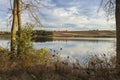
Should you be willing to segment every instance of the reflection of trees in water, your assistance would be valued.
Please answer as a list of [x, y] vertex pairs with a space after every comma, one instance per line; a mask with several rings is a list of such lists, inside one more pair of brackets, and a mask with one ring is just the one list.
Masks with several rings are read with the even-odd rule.
[[99, 40], [95, 39], [96, 40], [90, 39], [68, 39], [62, 38], [64, 39], [60, 38], [56, 39], [58, 38], [52, 40], [59, 41], [63, 41], [67, 43], [69, 41], [75, 41], [80, 42], [78, 41], [83, 42], [83, 41], [86, 42], [91, 42], [95, 43], [104, 42], [113, 42], [115, 40], [106, 40], [102, 39], [104, 40], [101, 40], [97, 39]]
[[33, 41], [38, 42], [44, 42], [53, 41], [53, 38], [51, 37], [41, 37], [37, 38], [34, 38]]
[[66, 43], [67, 45], [67, 40], [65, 41]]
[[[96, 40], [98, 39], [93, 40], [95, 39], [80, 39], [72, 38], [74, 39], [61, 38], [60, 36], [60, 38], [46, 37], [42, 36], [44, 37], [40, 36], [38, 37], [34, 37], [32, 40], [36, 42], [42, 42], [55, 41], [64, 41], [67, 45], [68, 41], [75, 41], [80, 42], [78, 41], [82, 42], [80, 41], [89, 42], [97, 43], [102, 42], [113, 42], [115, 44], [111, 47], [115, 47], [116, 46], [115, 42], [117, 41], [113, 39], [114, 40], [109, 39], [111, 40], [107, 39], [109, 40], [104, 39], [106, 40], [103, 39], [99, 40], [101, 39]], [[0, 39], [3, 40], [10, 40], [10, 35], [0, 35]]]
[[98, 43], [100, 41], [98, 40], [94, 40], [93, 43]]
[[0, 40], [10, 40], [10, 35], [0, 35]]

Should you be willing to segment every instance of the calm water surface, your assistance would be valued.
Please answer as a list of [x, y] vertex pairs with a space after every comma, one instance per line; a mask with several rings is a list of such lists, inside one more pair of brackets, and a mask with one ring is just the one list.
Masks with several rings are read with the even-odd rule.
[[[34, 42], [34, 48], [38, 49], [42, 48], [46, 48], [54, 50], [51, 52], [54, 53], [52, 54], [57, 53], [64, 57], [66, 56], [70, 56], [72, 58], [76, 58], [80, 60], [82, 60], [88, 56], [91, 55], [97, 54], [99, 55], [105, 53], [103, 54], [111, 55], [115, 55], [116, 51], [115, 53], [116, 46], [115, 48], [115, 42], [116, 42], [115, 38], [63, 38], [61, 39], [61, 38], [53, 41], [39, 42]], [[5, 47], [3, 48], [8, 48], [9, 50], [10, 41], [8, 40], [0, 40], [0, 46]], [[55, 49], [55, 52], [54, 51]]]

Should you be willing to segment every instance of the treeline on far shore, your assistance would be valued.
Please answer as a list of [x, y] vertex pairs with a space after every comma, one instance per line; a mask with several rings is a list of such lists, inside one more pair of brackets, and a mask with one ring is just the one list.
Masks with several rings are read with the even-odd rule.
[[[52, 31], [38, 30], [33, 30], [33, 35], [37, 36], [37, 38], [42, 37], [116, 37], [116, 31], [115, 30], [109, 31], [111, 30], [96, 30], [82, 31]], [[4, 36], [5, 35], [10, 35], [11, 33], [12, 32], [4, 31], [0, 31], [0, 35]]]
[[6, 31], [0, 31], [0, 35], [10, 35], [11, 33], [12, 32]]
[[[35, 35], [44, 36], [52, 36], [53, 34], [53, 32], [51, 31], [39, 30], [33, 30], [33, 34]], [[11, 32], [7, 31], [0, 31], [0, 35], [11, 35]]]

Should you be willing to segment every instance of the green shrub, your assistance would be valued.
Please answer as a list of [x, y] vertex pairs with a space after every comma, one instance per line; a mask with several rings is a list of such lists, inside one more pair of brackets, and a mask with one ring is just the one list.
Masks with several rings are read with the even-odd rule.
[[33, 48], [33, 44], [32, 39], [34, 35], [35, 32], [33, 31], [34, 25], [30, 24], [27, 23], [23, 28], [22, 31], [22, 38], [17, 38], [17, 43], [16, 41], [17, 45], [21, 46], [20, 52], [22, 53], [17, 55], [19, 56], [16, 56], [22, 60], [22, 62], [23, 62], [27, 64], [30, 63], [30, 64], [34, 64], [35, 62], [35, 64], [39, 62], [44, 62], [49, 60], [46, 59], [49, 59], [50, 54], [49, 54], [47, 49], [41, 49], [37, 50]]
[[22, 55], [30, 54], [31, 52], [32, 49], [33, 51], [33, 44], [31, 40], [32, 40], [33, 30], [34, 26], [32, 24], [28, 24], [28, 23], [24, 26], [23, 27], [21, 34], [22, 32], [22, 38], [17, 37], [16, 45], [18, 46], [18, 44], [21, 48], [20, 51]]

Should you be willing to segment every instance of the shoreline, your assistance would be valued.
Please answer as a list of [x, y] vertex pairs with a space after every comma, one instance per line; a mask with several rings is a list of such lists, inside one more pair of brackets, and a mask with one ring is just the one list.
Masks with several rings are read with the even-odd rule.
[[[107, 37], [115, 38], [116, 36], [116, 31], [101, 30], [100, 31], [98, 30], [84, 31], [48, 31], [38, 30], [34, 30], [33, 32], [34, 34], [32, 35], [36, 35], [38, 37], [88, 37], [86, 38], [90, 37], [97, 38], [101, 37], [99, 38], [103, 37], [101, 38], [107, 38], [105, 37], [109, 38]], [[0, 31], [0, 36], [10, 36], [11, 33], [10, 32]]]

